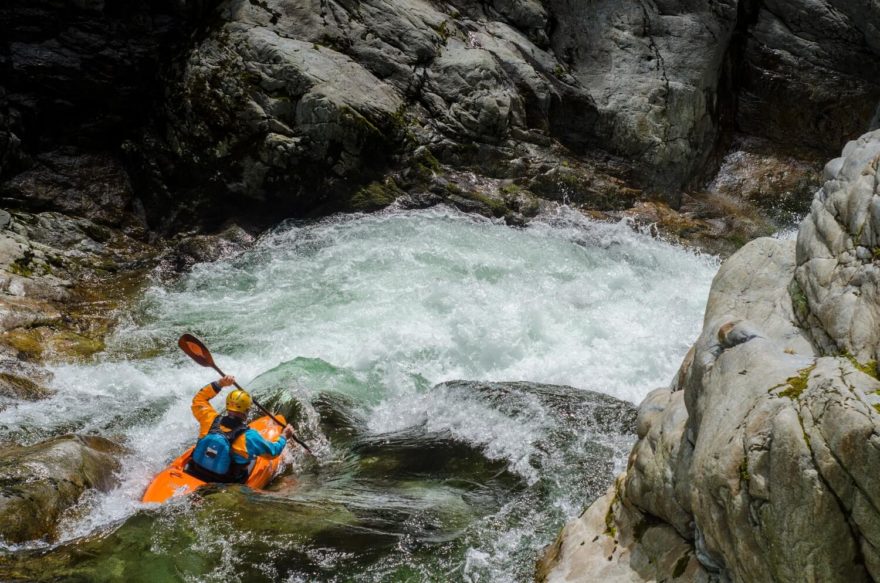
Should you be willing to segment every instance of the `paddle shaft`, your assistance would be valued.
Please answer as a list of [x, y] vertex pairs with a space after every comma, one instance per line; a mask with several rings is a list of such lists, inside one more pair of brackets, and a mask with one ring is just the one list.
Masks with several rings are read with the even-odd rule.
[[[265, 408], [255, 399], [251, 396], [253, 404], [262, 412], [269, 417], [276, 423], [283, 428], [287, 426], [283, 423], [282, 423], [271, 413]], [[292, 439], [306, 450], [309, 454], [314, 455], [310, 448], [293, 433]], [[224, 372], [215, 364], [211, 364], [212, 368], [222, 377], [226, 376]], [[234, 381], [234, 386], [238, 389], [246, 392], [238, 383]]]

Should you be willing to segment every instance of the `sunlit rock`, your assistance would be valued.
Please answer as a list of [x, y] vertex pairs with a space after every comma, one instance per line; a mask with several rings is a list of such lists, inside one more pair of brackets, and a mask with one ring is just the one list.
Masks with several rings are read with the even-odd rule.
[[56, 534], [57, 522], [64, 511], [74, 505], [85, 490], [91, 488], [107, 490], [117, 482], [114, 474], [119, 468], [117, 457], [121, 451], [120, 447], [103, 438], [70, 435], [25, 447], [7, 447], [0, 454], [0, 537], [7, 542], [23, 542], [40, 538], [52, 539]]

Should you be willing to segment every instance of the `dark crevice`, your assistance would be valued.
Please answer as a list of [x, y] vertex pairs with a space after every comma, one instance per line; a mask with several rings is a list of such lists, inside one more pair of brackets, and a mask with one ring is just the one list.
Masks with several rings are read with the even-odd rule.
[[718, 130], [714, 146], [707, 157], [702, 169], [691, 182], [691, 186], [700, 186], [717, 173], [724, 155], [732, 145], [737, 129], [736, 124], [740, 94], [745, 75], [745, 56], [751, 28], [757, 23], [759, 12], [762, 6], [762, 0], [740, 0], [737, 4], [737, 15], [732, 35], [720, 67], [715, 100], [707, 100], [709, 113], [716, 122]]

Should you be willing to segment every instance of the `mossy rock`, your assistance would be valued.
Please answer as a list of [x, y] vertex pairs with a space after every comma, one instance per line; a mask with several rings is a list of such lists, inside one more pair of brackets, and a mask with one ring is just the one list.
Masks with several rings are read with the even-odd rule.
[[779, 392], [779, 396], [788, 398], [796, 401], [807, 388], [809, 376], [815, 368], [815, 364], [800, 371], [798, 375], [787, 379], [785, 389]]
[[87, 488], [106, 490], [116, 484], [115, 471], [119, 468], [118, 457], [122, 450], [119, 446], [103, 438], [68, 435], [25, 447], [9, 447], [0, 454], [0, 537], [8, 542], [19, 543], [36, 539], [54, 539], [56, 532], [57, 522], [65, 510], [74, 505]]
[[10, 373], [0, 372], [0, 396], [31, 401], [47, 398], [55, 392], [25, 377]]
[[70, 331], [61, 331], [50, 336], [49, 341], [53, 354], [63, 358], [80, 359], [89, 357], [105, 349], [105, 345], [102, 339], [94, 338], [85, 335]]
[[30, 359], [82, 360], [106, 349], [102, 337], [109, 329], [99, 329], [95, 331], [95, 337], [70, 330], [59, 330], [53, 327], [42, 326], [34, 328], [18, 328], [4, 334], [0, 339], [19, 353]]
[[30, 358], [38, 359], [42, 357], [44, 349], [44, 344], [38, 329], [17, 328], [2, 335], [2, 341], [16, 351]]
[[349, 206], [352, 210], [366, 212], [378, 210], [386, 207], [394, 202], [397, 198], [405, 193], [399, 188], [394, 180], [390, 177], [381, 182], [373, 182], [357, 191], [349, 201]]

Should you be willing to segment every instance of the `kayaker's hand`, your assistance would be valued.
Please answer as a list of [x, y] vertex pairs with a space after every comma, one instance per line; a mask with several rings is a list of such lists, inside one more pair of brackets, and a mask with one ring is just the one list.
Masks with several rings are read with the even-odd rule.
[[227, 387], [235, 384], [235, 380], [234, 376], [230, 375], [226, 375], [221, 378], [217, 383], [222, 387]]
[[285, 438], [285, 439], [289, 440], [293, 437], [294, 433], [294, 429], [292, 425], [288, 424], [284, 429], [282, 433], [282, 434]]

